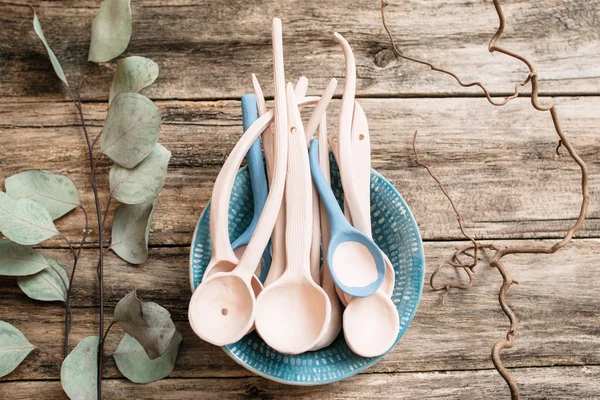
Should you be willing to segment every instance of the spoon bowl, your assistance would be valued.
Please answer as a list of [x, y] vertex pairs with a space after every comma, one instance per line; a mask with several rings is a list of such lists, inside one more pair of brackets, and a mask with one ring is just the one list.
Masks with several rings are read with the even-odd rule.
[[285, 354], [300, 354], [312, 349], [318, 342], [322, 336], [323, 330], [330, 316], [328, 310], [330, 306], [327, 295], [312, 279], [304, 279], [300, 281], [294, 279], [290, 279], [284, 275], [278, 280], [267, 288], [257, 300], [259, 304], [255, 322], [261, 336], [274, 349]]
[[[200, 338], [213, 344], [222, 346], [239, 340], [235, 337], [236, 332], [247, 332], [252, 328], [254, 316], [255, 295], [254, 291], [249, 290], [248, 286], [242, 277], [234, 273], [214, 273], [208, 279], [204, 280], [195, 292], [190, 303], [188, 317], [191, 325], [195, 332]], [[202, 329], [195, 328], [202, 325]]]

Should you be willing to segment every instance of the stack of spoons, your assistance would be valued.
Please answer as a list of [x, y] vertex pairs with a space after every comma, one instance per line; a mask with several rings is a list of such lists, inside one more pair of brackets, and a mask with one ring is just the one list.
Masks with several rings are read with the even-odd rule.
[[[220, 346], [235, 343], [254, 329], [268, 345], [283, 354], [299, 354], [329, 346], [343, 329], [344, 338], [352, 351], [363, 357], [374, 357], [386, 353], [398, 338], [400, 316], [391, 298], [394, 287], [394, 267], [372, 238], [370, 194], [371, 189], [370, 140], [367, 119], [360, 105], [355, 101], [356, 71], [354, 56], [349, 44], [341, 35], [334, 33], [334, 38], [342, 47], [345, 58], [345, 85], [340, 108], [337, 132], [328, 137], [326, 111], [338, 84], [333, 77], [321, 96], [307, 96], [308, 80], [302, 76], [295, 85], [285, 81], [281, 21], [275, 17], [273, 21], [274, 107], [268, 111], [258, 79], [252, 74], [254, 93], [242, 97], [244, 133], [227, 158], [216, 180], [212, 195], [210, 213], [210, 233], [212, 256], [200, 284], [193, 293], [189, 308], [189, 321], [195, 333], [205, 341]], [[236, 175], [245, 156], [248, 163], [254, 203], [253, 219], [244, 233], [231, 244], [228, 227], [229, 203]], [[338, 164], [344, 195], [343, 211], [330, 186], [330, 150]], [[303, 123], [300, 108], [315, 105], [307, 124]]]

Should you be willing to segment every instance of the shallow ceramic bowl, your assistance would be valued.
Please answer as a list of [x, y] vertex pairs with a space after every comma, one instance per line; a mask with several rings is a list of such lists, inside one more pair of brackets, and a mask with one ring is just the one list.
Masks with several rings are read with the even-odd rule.
[[[407, 205], [396, 189], [378, 172], [372, 170], [371, 177], [372, 231], [375, 242], [387, 254], [395, 268], [395, 285], [392, 299], [397, 308], [400, 319], [400, 328], [396, 341], [398, 342], [408, 327], [416, 311], [420, 298], [424, 274], [424, 257], [422, 243], [417, 225]], [[256, 333], [252, 332], [236, 343], [223, 347], [226, 353], [238, 363], [253, 373], [278, 382], [294, 385], [319, 385], [338, 381], [357, 374], [378, 362], [383, 356], [372, 358], [364, 358], [353, 353], [344, 340], [343, 333], [327, 348], [294, 356], [279, 353], [268, 346]], [[245, 231], [253, 217], [253, 204], [249, 173], [245, 167], [238, 172], [231, 196], [229, 215], [229, 235], [232, 242]], [[198, 286], [211, 257], [211, 247], [209, 229], [209, 203], [199, 220], [193, 237], [190, 255], [190, 277], [192, 290]], [[343, 196], [338, 169], [332, 157], [331, 170], [332, 185], [339, 202]]]

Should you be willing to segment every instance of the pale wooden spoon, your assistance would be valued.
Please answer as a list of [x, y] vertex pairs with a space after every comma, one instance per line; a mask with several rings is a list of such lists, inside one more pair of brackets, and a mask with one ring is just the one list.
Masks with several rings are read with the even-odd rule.
[[[341, 330], [342, 322], [342, 309], [340, 301], [336, 292], [336, 288], [327, 265], [327, 257], [323, 257], [323, 265], [321, 269], [321, 286], [328, 296], [331, 304], [331, 316], [330, 321], [326, 329], [326, 332], [322, 338], [312, 350], [318, 350], [328, 346], [335, 340]], [[326, 114], [324, 114], [321, 121], [318, 134], [319, 148], [319, 162], [326, 181], [330, 184], [330, 169], [326, 122]], [[329, 223], [323, 203], [319, 202], [321, 219], [320, 220], [321, 224], [322, 252], [326, 255], [328, 250], [329, 240]]]
[[312, 228], [311, 180], [303, 126], [291, 83], [288, 83], [287, 89], [289, 140], [286, 198], [286, 246], [287, 266], [285, 272], [277, 281], [266, 288], [257, 299], [257, 307], [255, 323], [257, 331], [269, 346], [282, 353], [289, 354], [300, 354], [313, 348], [323, 336], [331, 316], [331, 307], [329, 298], [323, 289], [314, 282], [310, 275], [310, 255]]
[[[193, 293], [189, 306], [188, 315], [191, 327], [198, 336], [210, 343], [221, 346], [233, 343], [242, 338], [252, 327], [254, 321], [256, 298], [250, 283], [257, 265], [267, 244], [281, 205], [284, 191], [288, 149], [287, 126], [287, 111], [285, 95], [282, 34], [281, 20], [273, 18], [273, 41], [275, 94], [274, 120], [275, 118], [274, 155], [273, 162], [274, 168], [271, 185], [266, 203], [251, 240], [237, 266], [230, 272], [219, 272], [204, 280]], [[258, 119], [236, 145], [225, 163], [215, 183], [215, 190], [229, 189], [227, 193], [231, 191], [237, 170], [245, 154], [252, 143], [266, 127], [274, 113], [267, 113]], [[228, 209], [228, 205], [218, 203], [214, 205]]]

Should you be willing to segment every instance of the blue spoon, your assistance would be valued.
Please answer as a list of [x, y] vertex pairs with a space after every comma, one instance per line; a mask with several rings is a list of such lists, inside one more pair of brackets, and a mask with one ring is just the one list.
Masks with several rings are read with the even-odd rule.
[[[232, 249], [235, 250], [248, 245], [253, 234], [265, 204], [268, 194], [268, 186], [264, 163], [261, 150], [260, 139], [257, 139], [250, 148], [247, 154], [247, 160], [251, 183], [254, 203], [254, 212], [252, 221], [248, 227], [232, 244]], [[256, 96], [253, 94], [247, 94], [242, 97], [241, 101], [243, 124], [244, 133], [258, 118], [258, 112]], [[268, 248], [264, 250], [261, 266], [261, 271], [259, 279], [263, 282], [266, 278], [271, 262], [271, 256]]]
[[[351, 226], [343, 214], [331, 188], [327, 182], [320, 167], [319, 160], [318, 140], [313, 138], [309, 152], [310, 166], [314, 182], [325, 208], [330, 224], [330, 241], [326, 256], [329, 269], [335, 284], [345, 293], [354, 297], [367, 297], [376, 292], [384, 280], [386, 269], [383, 253], [370, 237]], [[376, 276], [371, 269], [375, 266]], [[364, 282], [365, 278], [372, 281]]]

